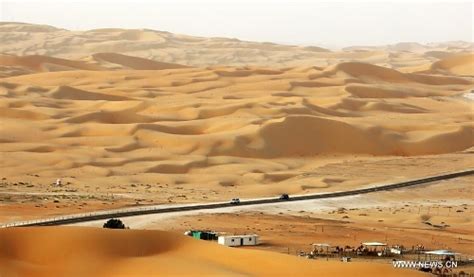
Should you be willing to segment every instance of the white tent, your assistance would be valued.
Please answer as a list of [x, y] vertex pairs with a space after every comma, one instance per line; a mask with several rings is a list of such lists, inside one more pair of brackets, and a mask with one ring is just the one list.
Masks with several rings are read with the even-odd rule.
[[432, 255], [442, 255], [440, 256], [447, 255], [453, 256], [457, 254], [459, 254], [448, 250], [431, 250], [433, 251], [428, 251], [424, 252], [425, 254]]
[[312, 245], [316, 247], [331, 247], [329, 244], [325, 243], [313, 243]]
[[362, 245], [367, 246], [375, 247], [380, 246], [386, 246], [387, 244], [379, 242], [363, 242]]

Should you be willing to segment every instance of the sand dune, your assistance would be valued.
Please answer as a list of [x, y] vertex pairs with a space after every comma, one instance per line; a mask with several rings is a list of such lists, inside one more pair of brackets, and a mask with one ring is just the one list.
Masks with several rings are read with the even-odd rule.
[[103, 62], [119, 65], [124, 68], [140, 70], [157, 70], [166, 69], [185, 68], [186, 66], [175, 64], [154, 61], [147, 59], [136, 57], [128, 56], [120, 54], [114, 53], [98, 53], [92, 55], [92, 58], [100, 63], [105, 63]]
[[445, 95], [445, 93], [436, 89], [430, 90], [415, 88], [408, 85], [395, 85], [391, 84], [387, 85], [381, 84], [370, 85], [364, 84], [350, 84], [345, 87], [346, 91], [355, 97], [360, 98], [376, 98], [381, 99], [419, 97], [432, 97], [441, 96]]
[[89, 70], [100, 70], [100, 66], [90, 65], [80, 61], [75, 61], [44, 56], [38, 55], [22, 56], [8, 55], [0, 54], [0, 77], [6, 77], [22, 75], [40, 72], [55, 71], [63, 71], [80, 69]]
[[451, 75], [461, 75], [474, 76], [474, 54], [470, 53], [471, 54], [466, 54], [450, 56], [436, 62], [432, 64], [431, 69], [433, 72], [447, 73]]
[[273, 43], [263, 43], [244, 41], [228, 38], [209, 38], [188, 36], [146, 29], [123, 29], [113, 28], [84, 31], [70, 31], [49, 26], [20, 23], [2, 22], [0, 26], [0, 53], [22, 56], [31, 55], [40, 55], [51, 56], [69, 59], [84, 59], [98, 53], [114, 53], [116, 62], [118, 54], [148, 59], [158, 62], [201, 67], [212, 65], [242, 66], [247, 65], [255, 65], [268, 67], [283, 66], [324, 66], [350, 61], [358, 61], [396, 68], [412, 67], [432, 63], [439, 58], [425, 52], [439, 51], [449, 53], [467, 53], [473, 50], [472, 42], [454, 42], [425, 45], [414, 43], [405, 43], [376, 47], [349, 47], [342, 50], [331, 51], [317, 46], [303, 46], [281, 45]]
[[358, 78], [362, 80], [370, 80], [388, 82], [394, 83], [405, 82], [410, 80], [402, 73], [395, 70], [370, 64], [357, 62], [351, 62], [349, 63], [341, 63], [336, 65], [328, 71], [334, 74], [343, 73], [348, 75], [352, 77]]
[[120, 101], [129, 100], [129, 98], [121, 96], [117, 96], [105, 94], [91, 92], [85, 91], [71, 87], [67, 86], [60, 86], [53, 89], [49, 93], [49, 97], [58, 99], [79, 100], [95, 100], [116, 101]]
[[[254, 66], [237, 67], [221, 66], [166, 69], [166, 65], [138, 58], [108, 54], [95, 56], [104, 67], [105, 60], [122, 68], [111, 70], [81, 70], [35, 73], [2, 79], [0, 84], [2, 113], [0, 139], [5, 158], [1, 163], [7, 178], [18, 178], [26, 174], [41, 175], [37, 180], [50, 180], [58, 176], [74, 176], [75, 182], [82, 182], [91, 178], [122, 178], [125, 183], [143, 178], [174, 184], [187, 184], [194, 188], [214, 188], [220, 191], [230, 184], [238, 190], [268, 182], [285, 171], [284, 176], [299, 176], [305, 169], [304, 165], [291, 166], [286, 163], [303, 158], [317, 162], [331, 156], [396, 157], [449, 154], [470, 149], [474, 145], [471, 101], [460, 96], [474, 87], [472, 77], [422, 73], [404, 73], [394, 69], [358, 62], [348, 62], [326, 67], [289, 67], [269, 68]], [[280, 181], [288, 191], [299, 192], [308, 191], [308, 186], [294, 186], [289, 177]], [[273, 185], [259, 188], [263, 194], [274, 192]], [[334, 190], [338, 184], [321, 184]], [[160, 70], [137, 70], [132, 68], [156, 68]], [[283, 159], [273, 164], [267, 160]], [[96, 57], [106, 57], [102, 62]]]
[[303, 258], [257, 250], [232, 249], [210, 242], [200, 241], [178, 234], [161, 231], [129, 230], [110, 230], [91, 228], [49, 227], [47, 228], [0, 229], [0, 274], [5, 275], [41, 276], [62, 275], [112, 276], [121, 275], [143, 276], [212, 275], [240, 276], [244, 275], [261, 276], [308, 276], [317, 274], [319, 276], [378, 276], [382, 275], [387, 276], [425, 276], [413, 270], [393, 269], [392, 264], [371, 264], [358, 262], [348, 263], [307, 260]]
[[[236, 39], [195, 37], [150, 30], [104, 29], [74, 32], [47, 26], [15, 23], [0, 23], [0, 145], [1, 159], [0, 206], [11, 211], [0, 215], [5, 217], [53, 215], [72, 208], [75, 212], [116, 206], [158, 203], [218, 201], [238, 196], [248, 197], [341, 190], [360, 187], [375, 182], [387, 181], [388, 176], [401, 179], [433, 174], [433, 168], [440, 172], [474, 167], [471, 156], [473, 145], [472, 101], [463, 96], [473, 88], [471, 43], [455, 42], [425, 45], [407, 43], [377, 47], [359, 47], [330, 51], [317, 47], [293, 46], [242, 41]], [[51, 197], [22, 192], [49, 193], [53, 191], [68, 200], [57, 204]], [[59, 188], [50, 186], [59, 177], [69, 184]], [[90, 196], [71, 199], [71, 191]], [[328, 181], [345, 174], [343, 183]], [[22, 196], [1, 195], [2, 189]], [[30, 205], [26, 214], [21, 212], [25, 205]], [[369, 164], [360, 172], [360, 163]]]
[[142, 58], [124, 55], [116, 53], [97, 53], [79, 60], [71, 60], [39, 55], [18, 56], [12, 55], [4, 55], [0, 54], [0, 77], [7, 77], [42, 72], [68, 71], [73, 70], [89, 70], [93, 71], [114, 70], [156, 70], [182, 68], [186, 68], [187, 66], [176, 64], [160, 62]]
[[[463, 84], [469, 84], [472, 82], [461, 78], [451, 77], [432, 76], [424, 74], [405, 73], [392, 69], [370, 64], [357, 62], [353, 62], [349, 63], [344, 63], [338, 64], [328, 69], [326, 72], [331, 73], [337, 76], [342, 74], [346, 79], [348, 76], [357, 78], [364, 82], [381, 83], [385, 82], [390, 83], [418, 83], [434, 85]], [[464, 55], [461, 63], [465, 66], [466, 60]], [[469, 60], [466, 61], [468, 66], [470, 65]]]
[[[267, 157], [290, 156], [309, 156], [327, 153], [344, 153], [382, 155], [412, 155], [435, 154], [459, 151], [472, 146], [472, 138], [473, 126], [465, 126], [453, 131], [440, 134], [430, 135], [420, 140], [410, 140], [409, 134], [399, 133], [378, 127], [362, 128], [338, 121], [308, 116], [288, 116], [282, 121], [269, 122], [263, 126], [259, 133], [262, 140], [264, 147], [257, 150], [261, 153], [257, 156]], [[349, 142], [346, 138], [351, 138]]]

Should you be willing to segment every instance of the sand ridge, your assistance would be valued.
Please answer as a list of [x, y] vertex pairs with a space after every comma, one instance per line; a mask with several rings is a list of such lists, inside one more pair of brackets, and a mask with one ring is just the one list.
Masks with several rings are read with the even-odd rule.
[[[85, 31], [70, 31], [49, 26], [2, 22], [0, 26], [0, 190], [0, 222], [6, 222], [123, 207], [157, 204], [223, 201], [236, 197], [249, 198], [347, 190], [472, 168], [473, 139], [472, 101], [469, 96], [474, 87], [472, 43], [456, 42], [433, 44], [402, 43], [377, 47], [358, 46], [339, 50], [243, 41], [235, 39], [194, 37], [146, 29], [101, 29]], [[458, 196], [470, 194], [470, 179], [431, 187], [402, 191], [381, 193], [379, 203], [370, 198], [358, 198], [358, 207], [339, 214], [340, 206], [354, 204], [329, 200], [323, 203], [302, 203], [289, 207], [268, 207], [260, 212], [222, 214], [213, 218], [200, 215], [170, 223], [138, 217], [128, 219], [134, 224], [174, 231], [108, 230], [88, 228], [16, 228], [0, 230], [0, 275], [76, 275], [80, 276], [159, 275], [350, 276], [420, 276], [420, 272], [395, 270], [390, 263], [350, 263], [314, 261], [268, 252], [227, 248], [182, 236], [185, 227], [218, 228], [228, 231], [236, 224], [265, 236], [263, 247], [297, 247], [301, 249], [318, 240], [353, 244], [357, 238], [380, 240], [389, 233], [398, 241], [405, 234], [399, 227], [409, 228], [410, 243], [421, 241], [431, 247], [457, 247], [460, 252], [471, 254], [472, 202]], [[421, 220], [423, 205], [437, 210], [438, 215], [430, 214], [430, 226]], [[334, 234], [313, 232], [314, 224]], [[325, 203], [335, 211], [320, 209]], [[275, 227], [283, 232], [268, 231]], [[60, 177], [61, 185], [53, 184]]]
[[[60, 170], [62, 175], [78, 175], [77, 169], [94, 164], [99, 165], [104, 176], [136, 172], [124, 169], [135, 164], [140, 171], [165, 174], [189, 171], [196, 168], [224, 165], [216, 157], [227, 157], [235, 161], [246, 158], [259, 159], [302, 157], [314, 157], [327, 154], [343, 155], [408, 156], [442, 154], [465, 150], [473, 146], [472, 136], [473, 128], [471, 103], [459, 96], [474, 86], [470, 78], [405, 73], [369, 64], [355, 62], [341, 64], [324, 69], [306, 68], [263, 69], [253, 67], [237, 68], [221, 67], [150, 70], [88, 71], [80, 70], [31, 74], [3, 79], [0, 85], [2, 92], [3, 120], [1, 138], [4, 155], [10, 159], [6, 168], [9, 175], [25, 173], [22, 168], [30, 167], [43, 174], [54, 176]], [[145, 163], [135, 158], [146, 152], [157, 161], [166, 160], [163, 164]], [[40, 168], [29, 158], [39, 155], [50, 161]], [[118, 168], [106, 161], [118, 158], [123, 160]], [[70, 161], [58, 163], [66, 149]], [[382, 122], [379, 113], [383, 113], [391, 120]]]
[[[64, 212], [133, 205], [184, 202], [222, 201], [234, 197], [252, 197], [351, 189], [376, 183], [409, 179], [440, 173], [472, 168], [472, 101], [465, 97], [474, 87], [473, 76], [470, 72], [472, 44], [459, 42], [424, 45], [406, 43], [375, 48], [359, 47], [330, 51], [316, 47], [293, 46], [241, 41], [233, 39], [192, 37], [151, 30], [104, 29], [74, 32], [48, 26], [14, 23], [0, 23], [0, 100], [0, 139], [1, 165], [0, 200], [8, 210], [3, 216], [13, 220], [22, 216], [18, 207], [25, 206], [28, 216], [53, 215]], [[59, 177], [65, 186], [57, 187], [51, 185]]]
[[424, 45], [416, 43], [404, 43], [375, 47], [349, 47], [339, 50], [330, 50], [315, 46], [280, 45], [275, 43], [242, 41], [234, 38], [215, 38], [196, 37], [147, 29], [125, 29], [113, 28], [82, 31], [71, 31], [50, 26], [29, 24], [25, 23], [3, 22], [0, 25], [0, 53], [23, 56], [32, 55], [42, 55], [68, 59], [81, 59], [90, 60], [90, 56], [99, 53], [117, 53], [151, 60], [159, 62], [201, 67], [211, 65], [245, 66], [249, 65], [268, 66], [326, 66], [348, 61], [357, 61], [409, 70], [423, 67], [439, 59], [454, 54], [468, 53], [473, 51], [473, 44], [469, 42], [459, 42], [433, 43]]
[[391, 264], [348, 263], [315, 261], [265, 251], [234, 249], [209, 242], [196, 240], [183, 235], [161, 231], [133, 230], [113, 230], [78, 227], [34, 227], [32, 228], [13, 228], [0, 230], [0, 274], [47, 276], [55, 275], [84, 276], [114, 276], [118, 275], [149, 276], [204, 275], [251, 276], [308, 276], [316, 274], [320, 276], [338, 276], [350, 274], [352, 276], [378, 276], [382, 273], [386, 276], [398, 276], [402, 273], [406, 276], [425, 276], [413, 270], [393, 269]]

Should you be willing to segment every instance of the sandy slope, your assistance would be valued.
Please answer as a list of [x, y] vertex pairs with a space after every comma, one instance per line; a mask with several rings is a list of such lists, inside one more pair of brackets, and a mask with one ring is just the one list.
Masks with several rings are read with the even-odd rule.
[[[156, 203], [217, 201], [234, 197], [248, 197], [341, 190], [474, 167], [472, 101], [464, 95], [474, 87], [472, 44], [459, 42], [434, 45], [406, 43], [376, 48], [358, 47], [335, 51], [314, 47], [288, 46], [220, 38], [200, 38], [150, 30], [105, 29], [76, 32], [46, 26], [0, 22], [0, 222], [116, 207]], [[0, 229], [0, 274], [80, 275], [128, 273], [197, 274], [253, 275], [288, 274], [305, 275], [317, 274], [361, 276], [400, 276], [388, 265], [321, 263], [261, 252], [230, 249], [162, 232], [123, 231], [119, 232], [93, 229]], [[51, 185], [58, 177], [62, 179], [63, 186]], [[267, 266], [248, 266], [250, 260]], [[455, 198], [459, 190], [446, 195]]]
[[[140, 203], [205, 201], [226, 199], [236, 195], [249, 197], [268, 195], [348, 189], [375, 182], [399, 180], [438, 173], [473, 167], [472, 152], [472, 102], [461, 95], [474, 88], [470, 44], [461, 42], [423, 46], [407, 43], [374, 49], [355, 48], [332, 52], [314, 47], [285, 46], [217, 38], [198, 38], [148, 30], [108, 29], [74, 32], [47, 26], [13, 23], [0, 23], [0, 73], [0, 138], [1, 166], [0, 200], [8, 205], [21, 202], [49, 213], [49, 203], [58, 209], [67, 208], [50, 197], [65, 197], [66, 202], [94, 201], [89, 208], [107, 205], [133, 205]], [[57, 178], [62, 178], [66, 185], [60, 188], [49, 186]], [[11, 211], [19, 210], [17, 206], [9, 206]], [[367, 172], [358, 172], [363, 165]], [[251, 63], [255, 65], [234, 66]]]
[[112, 230], [72, 227], [48, 227], [45, 228], [0, 229], [0, 274], [11, 275], [34, 276], [114, 276], [118, 274], [132, 276], [173, 276], [180, 275], [193, 276], [214, 275], [237, 276], [310, 276], [316, 275], [321, 276], [388, 276], [426, 276], [413, 270], [396, 270], [389, 264], [345, 263], [337, 262], [313, 261], [286, 255], [254, 250], [233, 249], [210, 242], [200, 241], [181, 235], [162, 231]]
[[436, 62], [431, 66], [431, 70], [435, 72], [439, 72], [446, 73], [454, 75], [461, 75], [474, 76], [474, 56], [473, 52], [468, 54], [456, 55], [445, 58], [440, 60]]
[[[367, 183], [417, 177], [433, 174], [433, 164], [437, 173], [474, 167], [470, 149], [473, 145], [472, 102], [461, 95], [474, 87], [472, 77], [435, 74], [406, 73], [393, 69], [360, 62], [347, 62], [325, 67], [305, 67], [269, 68], [253, 66], [241, 67], [216, 66], [203, 68], [187, 68], [116, 54], [97, 54], [87, 62], [32, 56], [6, 59], [12, 64], [34, 70], [30, 74], [0, 79], [0, 146], [3, 190], [21, 192], [64, 192], [60, 198], [71, 199], [69, 192], [80, 192], [83, 196], [74, 196], [77, 201], [95, 201], [89, 208], [119, 201], [125, 206], [140, 203], [204, 201], [227, 199], [236, 195], [251, 197], [285, 193], [299, 193], [353, 188]], [[361, 160], [373, 161], [369, 174], [354, 173], [332, 182], [326, 180], [328, 172], [325, 167], [339, 163], [345, 172], [357, 171]], [[426, 168], [423, 162], [417, 162], [402, 173], [398, 170], [408, 156], [431, 160]], [[37, 196], [22, 200], [39, 208], [52, 201], [51, 196]], [[44, 70], [45, 62], [71, 66], [66, 71]], [[49, 186], [57, 177], [70, 184], [63, 189]], [[5, 203], [16, 203], [19, 197], [6, 194], [0, 198]], [[388, 168], [384, 159], [400, 158], [400, 163]], [[85, 65], [95, 67], [83, 71]], [[65, 206], [51, 203], [58, 209]], [[115, 192], [118, 197], [107, 195]]]
[[161, 62], [115, 53], [97, 53], [82, 60], [73, 60], [49, 57], [50, 56], [37, 55], [19, 56], [4, 54], [0, 54], [0, 77], [7, 77], [34, 73], [43, 72], [68, 71], [75, 70], [87, 70], [92, 71], [137, 69], [138, 70], [159, 70], [166, 69], [187, 68], [187, 66]]
[[316, 158], [331, 155], [409, 156], [442, 154], [465, 150], [473, 146], [472, 104], [459, 95], [473, 87], [472, 79], [447, 76], [414, 74], [363, 63], [340, 63], [324, 69], [310, 67], [300, 68], [270, 69], [254, 67], [232, 68], [224, 67], [153, 70], [88, 71], [80, 70], [31, 74], [3, 79], [0, 84], [2, 121], [0, 137], [3, 156], [2, 166], [7, 176], [16, 176], [27, 173], [46, 177], [65, 176], [114, 176], [140, 173], [169, 174], [195, 173], [212, 167], [215, 172], [230, 173], [235, 171], [237, 165], [243, 173], [266, 173], [287, 170], [268, 159], [294, 159], [298, 157]]

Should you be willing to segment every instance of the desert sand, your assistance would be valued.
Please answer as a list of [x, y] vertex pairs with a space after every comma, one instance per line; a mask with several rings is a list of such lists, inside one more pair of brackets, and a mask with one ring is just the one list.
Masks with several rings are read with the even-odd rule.
[[[359, 46], [333, 49], [241, 41], [237, 39], [195, 37], [152, 30], [103, 29], [84, 31], [70, 31], [49, 26], [2, 22], [0, 30], [0, 223], [114, 208], [155, 204], [225, 201], [234, 197], [246, 198], [345, 190], [474, 168], [473, 110], [474, 68], [473, 43], [453, 42], [427, 44], [405, 43], [376, 47]], [[232, 220], [243, 218], [253, 221], [262, 216], [270, 229], [284, 222], [307, 224], [306, 212], [318, 222], [336, 221], [334, 230], [347, 225], [353, 234], [381, 235], [385, 226], [395, 238], [401, 238], [404, 228], [410, 231], [410, 243], [421, 237], [438, 232], [420, 221], [421, 214], [407, 216], [410, 220], [402, 220], [402, 206], [393, 204], [391, 207], [380, 208], [381, 203], [370, 203], [362, 210], [339, 214], [337, 204], [332, 204], [333, 211], [313, 211], [311, 207], [295, 207], [284, 210], [242, 211], [243, 215], [218, 215], [219, 221], [203, 216], [201, 222], [189, 221], [199, 227], [210, 225], [229, 230]], [[410, 194], [387, 193], [379, 197], [396, 196], [412, 209], [420, 208], [424, 200], [438, 199], [435, 205], [443, 206], [442, 200], [449, 202], [451, 208], [471, 211], [472, 202], [458, 203], [460, 193], [473, 193], [464, 178], [460, 184], [455, 181], [451, 190], [427, 190], [417, 198]], [[472, 212], [464, 212], [466, 220], [432, 217], [437, 223], [448, 222], [454, 226], [442, 230], [441, 243], [471, 256]], [[148, 262], [157, 260], [161, 265], [178, 256], [157, 257], [153, 249], [149, 259], [126, 259], [122, 263], [104, 254], [103, 259], [113, 259], [117, 270], [130, 270], [129, 265], [138, 265], [146, 271]], [[246, 274], [235, 270], [237, 263], [212, 260], [210, 272], [187, 255], [195, 269], [207, 273]], [[175, 235], [192, 226], [175, 220], [159, 226], [149, 223], [146, 228], [172, 230]], [[74, 229], [54, 229], [47, 231], [65, 237], [80, 233]], [[248, 257], [274, 254], [216, 249]], [[34, 229], [0, 231], [19, 238]], [[189, 240], [171, 238], [171, 234], [156, 233], [186, 246]], [[42, 270], [13, 264], [9, 270]], [[137, 239], [138, 230], [121, 233], [132, 240]], [[87, 229], [98, 240], [106, 233]], [[192, 253], [197, 253], [202, 244], [192, 241]], [[453, 245], [460, 236], [468, 242], [461, 245]], [[328, 263], [325, 268], [329, 271], [341, 269]], [[255, 268], [251, 273], [261, 275], [264, 269]], [[173, 255], [183, 255], [184, 250], [172, 250]], [[298, 267], [302, 270], [312, 270], [312, 265]], [[48, 275], [48, 268], [34, 273]], [[281, 243], [270, 235], [275, 246]], [[412, 199], [414, 203], [405, 203], [403, 199]], [[61, 186], [53, 184], [61, 178]], [[350, 201], [339, 204], [350, 206]]]
[[7, 229], [0, 230], [0, 275], [43, 276], [115, 276], [119, 275], [148, 276], [184, 276], [221, 275], [230, 276], [315, 276], [374, 276], [379, 273], [388, 276], [426, 276], [424, 274], [414, 271], [393, 268], [388, 264], [347, 263], [319, 261], [312, 261], [280, 254], [255, 250], [234, 249], [203, 241], [162, 231], [130, 230], [113, 230], [78, 227], [58, 227]]
[[[22, 196], [30, 199], [24, 204], [46, 205], [55, 199], [76, 201], [93, 200], [92, 206], [119, 205], [220, 200], [235, 196], [246, 197], [347, 189], [369, 184], [424, 176], [436, 173], [465, 169], [474, 166], [470, 149], [473, 145], [472, 101], [464, 96], [474, 87], [472, 76], [473, 55], [464, 53], [435, 61], [421, 73], [406, 73], [395, 69], [357, 61], [342, 62], [325, 67], [305, 66], [288, 67], [224, 66], [193, 67], [166, 63], [120, 54], [96, 53], [80, 61], [39, 55], [21, 56], [5, 53], [0, 58], [5, 73], [16, 71], [18, 76], [3, 77], [0, 83], [1, 127], [0, 140], [2, 179], [3, 192], [10, 193], [4, 201]], [[50, 187], [57, 178], [63, 179], [64, 187]], [[359, 173], [362, 165], [366, 173]]]
[[361, 46], [347, 47], [343, 49], [331, 50], [316, 46], [301, 46], [243, 41], [236, 38], [224, 38], [216, 37], [212, 38], [191, 36], [147, 29], [123, 29], [113, 28], [82, 31], [71, 31], [51, 26], [11, 22], [0, 22], [0, 53], [6, 53], [19, 56], [40, 55], [65, 59], [80, 59], [86, 62], [95, 63], [98, 59], [112, 67], [116, 67], [115, 61], [108, 64], [108, 58], [104, 55], [94, 55], [98, 53], [118, 53], [126, 55], [160, 62], [200, 67], [212, 65], [244, 66], [251, 65], [276, 67], [297, 66], [326, 66], [354, 60], [394, 68], [412, 70], [428, 69], [432, 63], [444, 58], [459, 54], [472, 52], [474, 43], [459, 41], [424, 44], [408, 42], [376, 47]]
[[[211, 229], [222, 232], [233, 233], [260, 233], [265, 243], [259, 248], [284, 253], [295, 254], [299, 250], [309, 251], [312, 243], [328, 243], [342, 246], [346, 245], [355, 246], [364, 241], [379, 241], [394, 245], [403, 245], [408, 248], [421, 243], [428, 249], [451, 249], [467, 256], [474, 256], [474, 207], [472, 182], [474, 178], [469, 177], [457, 180], [444, 181], [425, 187], [333, 199], [308, 201], [297, 203], [279, 204], [248, 208], [243, 207], [228, 211], [213, 213], [208, 212], [182, 216], [167, 217], [154, 215], [123, 219], [131, 228], [157, 229], [180, 232], [192, 229]], [[459, 197], [445, 197], [455, 193], [460, 193]]]
[[[472, 182], [474, 178], [471, 176], [462, 178], [437, 182], [418, 187], [386, 192], [379, 192], [370, 194], [329, 199], [289, 202], [250, 207], [235, 207], [209, 211], [145, 215], [121, 219], [133, 229], [165, 230], [180, 234], [187, 230], [209, 230], [230, 234], [259, 234], [262, 244], [252, 248], [293, 255], [312, 250], [311, 243], [328, 243], [334, 246], [346, 246], [357, 247], [361, 242], [370, 241], [384, 242], [390, 245], [402, 245], [408, 249], [421, 244], [427, 249], [447, 249], [459, 253], [461, 260], [474, 256], [474, 207]], [[461, 271], [473, 273], [474, 267], [463, 266], [452, 271], [457, 274]], [[75, 224], [90, 227], [100, 227], [104, 221]], [[375, 260], [375, 262], [390, 264], [392, 257]], [[374, 262], [374, 258], [358, 257], [353, 260]], [[405, 260], [416, 259], [416, 256], [404, 256]]]

